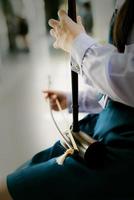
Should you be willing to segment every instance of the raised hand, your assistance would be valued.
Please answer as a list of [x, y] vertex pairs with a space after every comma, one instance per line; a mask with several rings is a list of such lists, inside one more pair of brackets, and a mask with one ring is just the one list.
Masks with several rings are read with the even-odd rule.
[[85, 30], [83, 26], [81, 21], [81, 17], [79, 15], [77, 18], [77, 23], [75, 23], [72, 19], [68, 17], [67, 13], [63, 10], [59, 10], [58, 12], [59, 20], [51, 19], [49, 21], [49, 25], [53, 28], [50, 31], [51, 36], [55, 38], [55, 40], [54, 45], [53, 43], [54, 48], [58, 48], [62, 49], [67, 52], [69, 53], [71, 52], [71, 48], [73, 41], [80, 33], [85, 32]]

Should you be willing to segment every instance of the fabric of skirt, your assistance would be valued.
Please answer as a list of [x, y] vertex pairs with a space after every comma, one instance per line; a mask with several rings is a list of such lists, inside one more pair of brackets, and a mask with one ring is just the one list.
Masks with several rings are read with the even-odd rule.
[[7, 183], [9, 191], [14, 200], [51, 200], [55, 199], [74, 200], [80, 200], [84, 199], [95, 200], [105, 199], [112, 200], [128, 200], [134, 199], [134, 191], [133, 187], [134, 175], [134, 108], [115, 102], [109, 101], [105, 109], [99, 114], [88, 115], [79, 122], [81, 130], [90, 135], [95, 139], [100, 141], [106, 146], [106, 154], [103, 166], [98, 168], [91, 168], [87, 166], [79, 156], [71, 156], [67, 157], [63, 165], [58, 165], [55, 159], [66, 151], [59, 141], [55, 143], [52, 147], [36, 154], [33, 158], [20, 167], [12, 173], [7, 176]]

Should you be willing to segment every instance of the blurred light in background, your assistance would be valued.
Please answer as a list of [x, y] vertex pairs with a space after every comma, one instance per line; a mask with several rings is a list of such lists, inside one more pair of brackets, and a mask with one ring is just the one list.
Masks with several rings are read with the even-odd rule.
[[[60, 50], [53, 49], [52, 45], [53, 41], [49, 34], [49, 28], [47, 24], [48, 19], [52, 17], [57, 17], [57, 11], [59, 7], [66, 8], [66, 1], [60, 0], [55, 1], [51, 0], [0, 0], [0, 175], [4, 175], [8, 173], [26, 160], [30, 158], [33, 154], [46, 148], [53, 144], [59, 137], [58, 131], [56, 129], [50, 116], [49, 109], [47, 103], [44, 101], [42, 91], [48, 87], [48, 75], [51, 75], [52, 81], [52, 89], [65, 90], [69, 91], [71, 87], [69, 60], [69, 56], [64, 53]], [[92, 27], [91, 34], [101, 42], [106, 42], [108, 37], [108, 28], [114, 5], [114, 0], [101, 0], [101, 5], [99, 0], [91, 0], [91, 9], [92, 20], [91, 25]], [[84, 17], [87, 13], [83, 10], [89, 6], [85, 5], [85, 1], [79, 0], [77, 1], [78, 9], [78, 14]], [[55, 118], [62, 124], [59, 114], [55, 112]], [[80, 77], [80, 89], [83, 89], [85, 86]], [[72, 116], [68, 116], [70, 121]]]

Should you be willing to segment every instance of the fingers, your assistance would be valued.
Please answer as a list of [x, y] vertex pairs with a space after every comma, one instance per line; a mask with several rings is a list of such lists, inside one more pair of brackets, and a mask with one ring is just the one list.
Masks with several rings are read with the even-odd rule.
[[62, 26], [60, 22], [56, 20], [52, 19], [50, 19], [48, 23], [49, 23], [49, 25], [53, 28], [50, 30], [50, 34], [54, 39], [55, 37], [55, 43], [53, 45], [54, 48], [58, 48], [60, 46], [58, 44], [59, 38], [61, 35], [62, 30]]
[[48, 99], [49, 98], [55, 101], [57, 98], [57, 96], [55, 92], [53, 91], [43, 91], [43, 92], [45, 99]]
[[64, 10], [60, 9], [58, 12], [59, 19], [62, 21], [66, 19], [67, 17], [68, 19], [68, 16], [66, 12]]
[[58, 101], [59, 102], [62, 109], [68, 108], [67, 107], [67, 100], [66, 96], [63, 92], [59, 91], [51, 90], [46, 90], [44, 91], [43, 92], [43, 93], [45, 96], [46, 101], [48, 98], [49, 100], [49, 102], [52, 109], [56, 111], [59, 111], [59, 106], [57, 104], [57, 99]]
[[52, 29], [50, 30], [50, 34], [55, 40], [54, 44], [53, 42], [53, 47], [57, 49], [59, 48], [58, 41], [58, 32], [56, 30]]
[[59, 21], [54, 19], [50, 19], [48, 22], [49, 26], [53, 28], [54, 30], [59, 29], [62, 27], [63, 29], [64, 24], [65, 24], [70, 20], [71, 20], [68, 16], [66, 12], [64, 10], [60, 10], [58, 11]]
[[53, 43], [53, 47], [56, 49], [60, 48], [59, 47], [58, 42], [56, 41]]
[[51, 28], [57, 28], [55, 27], [59, 26], [59, 21], [58, 20], [50, 19], [48, 22], [49, 26], [53, 27]]
[[60, 26], [60, 25], [59, 21], [52, 19], [50, 19], [49, 22], [48, 22], [50, 27], [52, 27], [52, 29], [50, 31], [50, 35], [55, 38], [57, 38], [59, 32]]
[[56, 92], [53, 90], [45, 90], [41, 92], [44, 94], [48, 94], [46, 93], [50, 94], [54, 94]]
[[63, 27], [66, 26], [68, 27], [68, 25], [71, 29], [73, 27], [75, 23], [67, 14], [64, 10], [59, 10], [58, 13], [58, 15]]
[[50, 99], [50, 102], [51, 106], [55, 105], [56, 103], [56, 97], [57, 99], [56, 95], [52, 95], [49, 99]]
[[55, 32], [53, 28], [52, 30], [51, 28], [50, 33], [51, 36], [56, 38], [57, 36], [56, 32]]
[[57, 107], [56, 101], [57, 97], [56, 95], [52, 95], [50, 99], [50, 104], [52, 109], [56, 109]]
[[50, 105], [53, 110], [58, 111], [58, 108], [56, 103], [57, 95], [52, 91], [43, 91], [43, 92], [45, 96], [46, 101], [48, 98], [49, 100]]
[[82, 25], [82, 21], [81, 16], [77, 16], [77, 23], [80, 25]]
[[55, 94], [54, 93], [51, 97], [52, 101], [55, 101], [57, 99], [57, 95]]
[[[72, 20], [67, 14], [64, 10], [60, 10], [59, 9], [58, 14], [60, 21], [64, 21], [65, 23], [68, 22], [66, 23], [70, 22], [68, 21], [73, 22]], [[82, 21], [81, 16], [78, 16], [77, 19], [77, 23], [81, 25], [82, 25]]]
[[51, 109], [56, 111], [60, 111], [59, 110], [56, 103], [54, 102], [50, 102]]
[[83, 28], [81, 19], [80, 15], [77, 19], [78, 21], [78, 23], [75, 23], [67, 14], [64, 10], [60, 10], [58, 11], [59, 21], [58, 20], [50, 19], [49, 21], [49, 25], [53, 28], [50, 30], [50, 34], [55, 40], [53, 47], [57, 49], [59, 48], [69, 53], [70, 53], [71, 48], [74, 38], [82, 32], [84, 32], [84, 28]]

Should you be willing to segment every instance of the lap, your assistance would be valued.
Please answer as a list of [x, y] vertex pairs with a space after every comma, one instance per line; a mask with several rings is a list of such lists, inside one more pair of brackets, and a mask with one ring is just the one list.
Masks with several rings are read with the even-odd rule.
[[[109, 194], [113, 200], [116, 196], [120, 197], [120, 195], [122, 200], [124, 199], [127, 200], [130, 194], [134, 196], [133, 188], [131, 191], [130, 177], [129, 175], [134, 178], [132, 169], [129, 172], [128, 167], [130, 170], [128, 163], [122, 167], [124, 163], [114, 162], [114, 164], [111, 162], [109, 165], [107, 162], [103, 169], [91, 169], [72, 156], [66, 159], [63, 165], [57, 165], [56, 158], [63, 153], [64, 149], [58, 142], [53, 147], [42, 152], [34, 156], [27, 166], [23, 167], [8, 176], [7, 179], [8, 188], [14, 200], [20, 200], [39, 199], [52, 200], [56, 198], [68, 200], [69, 199], [75, 199], [79, 200], [83, 199], [87, 199], [87, 193], [91, 199], [99, 199], [107, 196], [109, 200]], [[112, 198], [113, 194], [114, 198]]]
[[[66, 159], [64, 165], [58, 165], [56, 161], [57, 157], [63, 154], [64, 150], [60, 143], [56, 143], [53, 147], [45, 150], [37, 154], [28, 162], [13, 173], [8, 176], [7, 181], [8, 187], [11, 194], [15, 200], [43, 199], [48, 200], [52, 200], [56, 198], [66, 200], [71, 199], [75, 199], [79, 200], [83, 199], [87, 199], [87, 195], [92, 200], [99, 200], [104, 197], [107, 199], [111, 200], [115, 199], [122, 200], [134, 199], [134, 195], [133, 186], [132, 182], [134, 178], [134, 174], [133, 167], [134, 169], [133, 155], [134, 153], [132, 149], [132, 156], [127, 149], [123, 150], [117, 147], [113, 153], [110, 149], [108, 152], [106, 158], [105, 166], [101, 169], [91, 169], [78, 160], [72, 156]], [[94, 134], [94, 130], [98, 130], [95, 126], [98, 119], [98, 115], [89, 116], [80, 122], [81, 130], [85, 132]], [[132, 163], [128, 162], [129, 156]], [[123, 158], [123, 160], [120, 156], [119, 150]]]

